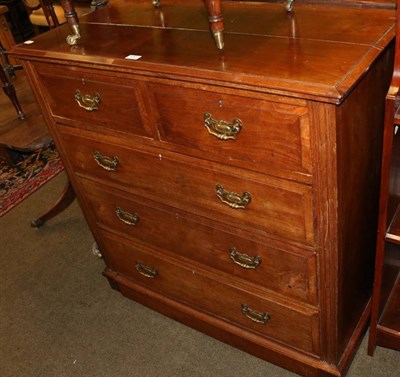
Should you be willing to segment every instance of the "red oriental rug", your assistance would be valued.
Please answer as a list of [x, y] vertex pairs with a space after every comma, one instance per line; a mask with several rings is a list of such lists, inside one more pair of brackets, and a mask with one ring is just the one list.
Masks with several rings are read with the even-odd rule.
[[13, 165], [6, 161], [0, 159], [0, 217], [8, 212], [37, 190], [52, 178], [62, 171], [64, 167], [54, 146], [54, 145], [40, 149], [32, 153], [24, 154], [12, 151]]

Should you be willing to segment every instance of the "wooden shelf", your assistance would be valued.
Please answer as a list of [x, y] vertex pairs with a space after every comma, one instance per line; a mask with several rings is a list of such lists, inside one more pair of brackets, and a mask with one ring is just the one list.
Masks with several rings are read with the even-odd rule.
[[[397, 100], [397, 108], [393, 108], [393, 100], [389, 94], [386, 100], [386, 116], [382, 155], [381, 188], [380, 206], [375, 268], [374, 289], [372, 301], [370, 334], [369, 339], [368, 354], [373, 355], [376, 346], [380, 346], [393, 349], [400, 350], [400, 231], [400, 130], [398, 126], [400, 122], [400, 101]], [[396, 12], [400, 17], [400, 1]], [[398, 23], [396, 33], [400, 34], [400, 23]], [[400, 47], [396, 53], [400, 55]], [[396, 72], [400, 72], [400, 66]], [[397, 73], [394, 77], [399, 77]]]
[[400, 131], [393, 137], [393, 146], [390, 171], [389, 193], [387, 203], [387, 231], [385, 237], [385, 244], [382, 249], [384, 262], [381, 274], [382, 283], [380, 293], [379, 313], [381, 313], [376, 327], [376, 345], [398, 350], [400, 350], [400, 247], [400, 194], [399, 190], [400, 186]]
[[389, 192], [390, 190], [388, 201], [388, 220], [387, 224], [388, 226], [386, 234], [386, 240], [389, 242], [400, 243], [400, 130], [394, 135], [393, 142], [393, 154], [392, 152]]
[[398, 333], [400, 338], [400, 274], [398, 274], [397, 278], [390, 295], [387, 303], [382, 314], [380, 322], [380, 326], [384, 327], [388, 327]]
[[396, 243], [400, 244], [400, 203], [398, 203], [394, 212], [394, 214], [387, 231], [386, 236], [386, 241]]
[[399, 272], [395, 283], [390, 294], [382, 313], [381, 318], [377, 327], [377, 343], [382, 346], [387, 347], [394, 349], [400, 349], [400, 272]]

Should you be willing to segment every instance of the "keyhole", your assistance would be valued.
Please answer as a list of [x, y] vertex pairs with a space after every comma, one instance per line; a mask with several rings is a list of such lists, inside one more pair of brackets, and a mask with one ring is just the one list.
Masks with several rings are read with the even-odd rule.
[[221, 99], [219, 99], [218, 104], [221, 109], [223, 106], [223, 100]]

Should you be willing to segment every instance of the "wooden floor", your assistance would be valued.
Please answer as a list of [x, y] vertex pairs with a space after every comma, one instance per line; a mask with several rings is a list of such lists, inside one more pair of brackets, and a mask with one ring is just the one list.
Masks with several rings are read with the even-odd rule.
[[0, 91], [0, 145], [11, 147], [18, 150], [25, 151], [32, 151], [37, 149], [48, 143], [51, 139], [40, 110], [36, 102], [23, 71], [18, 71], [17, 76], [13, 83], [16, 89], [18, 99], [25, 114], [25, 119], [21, 120], [18, 116], [10, 100], [1, 89]]

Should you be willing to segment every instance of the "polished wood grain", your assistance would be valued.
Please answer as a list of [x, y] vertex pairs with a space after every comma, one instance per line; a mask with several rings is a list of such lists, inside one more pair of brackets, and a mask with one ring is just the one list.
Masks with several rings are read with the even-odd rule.
[[108, 269], [106, 269], [103, 274], [108, 278], [111, 286], [120, 292], [125, 296], [185, 324], [208, 334], [219, 340], [232, 345], [256, 356], [279, 365], [284, 365], [285, 368], [303, 376], [324, 377], [337, 375], [336, 368], [320, 360], [319, 358], [309, 354], [300, 353], [287, 347], [287, 345], [274, 342], [264, 336], [260, 336], [256, 333], [234, 325], [210, 314], [179, 302], [157, 292], [147, 289], [140, 284], [138, 284], [122, 275]]
[[[383, 98], [389, 86], [389, 77], [384, 78], [384, 72], [392, 66], [393, 55], [388, 49], [380, 62], [376, 64], [358, 87], [353, 91], [344, 105], [338, 110], [340, 122], [337, 128], [338, 146], [339, 150], [338, 169], [339, 188], [338, 193], [339, 215], [342, 220], [340, 227], [339, 250], [346, 250], [339, 261], [340, 275], [340, 291], [339, 296], [341, 301], [339, 319], [343, 325], [342, 330], [339, 334], [341, 341], [340, 345], [343, 351], [352, 334], [352, 330], [371, 295], [373, 276], [373, 264], [375, 253], [376, 233], [372, 232], [365, 234], [364, 229], [376, 229], [379, 197], [380, 157], [382, 148], [381, 141], [383, 137], [381, 123], [384, 116], [384, 108], [382, 104], [371, 107], [365, 106], [365, 102], [373, 104], [376, 98]], [[346, 266], [353, 265], [358, 266], [350, 271]], [[352, 193], [354, 189], [358, 194], [356, 199]]]
[[[196, 165], [193, 161], [181, 160], [177, 156], [158, 151], [142, 151], [114, 146], [101, 141], [74, 136], [68, 129], [59, 127], [62, 133], [63, 145], [77, 174], [108, 182], [121, 189], [149, 199], [156, 200], [187, 211], [207, 217], [211, 216], [220, 222], [259, 232], [309, 245], [314, 244], [312, 221], [312, 195], [310, 187], [272, 178], [254, 176], [252, 181], [249, 175], [243, 180], [245, 172], [237, 171], [227, 167], [207, 166], [199, 161]], [[234, 209], [225, 204], [217, 197], [216, 184], [222, 185], [225, 190], [241, 195], [248, 191], [253, 198], [246, 209]], [[107, 171], [98, 165], [93, 156], [94, 150], [110, 158], [117, 157], [119, 161], [116, 171]]]
[[[379, 9], [365, 9], [355, 8], [349, 9], [336, 7], [330, 2], [321, 6], [309, 5], [301, 3], [296, 3], [296, 9], [292, 14], [285, 12], [283, 2], [276, 4], [267, 4], [254, 1], [239, 5], [237, 1], [223, 1], [224, 33], [226, 37], [229, 33], [250, 34], [290, 38], [307, 39], [315, 39], [329, 41], [355, 43], [361, 43], [369, 45], [376, 43], [382, 38], [382, 34], [393, 25], [394, 15], [393, 10]], [[207, 15], [200, 2], [183, 0], [164, 0], [161, 7], [162, 17], [154, 11], [150, 1], [134, 2], [128, 0], [120, 7], [121, 1], [111, 2], [110, 6], [99, 10], [82, 18], [82, 23], [94, 23], [130, 25], [156, 27], [167, 29], [179, 29], [208, 31]], [[264, 11], [267, 5], [269, 11]]]
[[[125, 133], [130, 133], [150, 137], [154, 131], [147, 129], [142, 120], [141, 113], [143, 102], [139, 88], [139, 83], [125, 78], [115, 78], [111, 81], [92, 72], [77, 70], [76, 68], [62, 69], [45, 64], [41, 64], [36, 66], [44, 88], [47, 92], [48, 104], [54, 117], [65, 123], [76, 123], [77, 119], [89, 128], [95, 124], [97, 129], [101, 127]], [[86, 110], [80, 106], [76, 98], [77, 89], [82, 97], [86, 95], [93, 97], [98, 93], [99, 97], [98, 109], [91, 111]]]
[[[106, 261], [105, 276], [120, 293], [226, 342], [304, 376], [344, 376], [365, 330], [371, 306], [371, 292], [385, 93], [390, 81], [393, 55], [394, 11], [379, 7], [357, 8], [298, 4], [292, 17], [282, 12], [282, 4], [227, 2], [223, 4], [225, 50], [218, 52], [208, 30], [207, 14], [201, 2], [195, 3], [167, 0], [156, 11], [141, 1], [126, 7], [110, 6], [81, 20], [82, 37], [79, 46], [68, 47], [64, 40], [69, 28], [59, 28], [35, 39], [34, 45], [16, 47], [12, 52], [23, 60], [91, 229]], [[89, 82], [91, 93], [97, 84], [104, 88], [106, 102], [127, 105], [137, 123], [125, 118], [121, 111], [108, 109], [82, 113], [72, 98], [70, 82]], [[236, 140], [222, 141], [209, 134], [204, 125], [204, 111], [229, 123], [239, 117], [244, 125]], [[269, 281], [262, 270], [246, 271], [233, 264], [228, 254], [232, 246], [249, 255], [261, 254], [261, 267], [272, 277]], [[245, 209], [232, 209], [217, 197], [216, 185], [220, 183], [235, 201], [247, 191], [252, 198]], [[250, 321], [241, 311], [242, 303], [261, 313], [272, 312], [271, 320], [264, 325]], [[112, 99], [106, 88], [124, 88]], [[123, 219], [136, 225], [127, 225], [116, 216], [116, 206]], [[298, 276], [297, 289], [286, 281]], [[142, 55], [138, 60], [124, 59], [129, 54]], [[95, 161], [100, 159], [107, 170]], [[145, 278], [140, 272], [154, 276]]]
[[[168, 85], [150, 84], [149, 88], [153, 97], [154, 111], [161, 140], [200, 151], [202, 158], [215, 160], [224, 163], [243, 161], [246, 167], [253, 166], [255, 170], [269, 172], [273, 169], [281, 172], [286, 170], [299, 177], [304, 179], [312, 173], [310, 145], [310, 135], [308, 115], [308, 110], [306, 106], [300, 107], [246, 97], [218, 93], [218, 87], [207, 90], [196, 90]], [[241, 126], [240, 131], [234, 139], [223, 140], [219, 139], [214, 135], [210, 135], [205, 126], [204, 116], [208, 112], [213, 120], [218, 122], [223, 121], [228, 124], [232, 124], [236, 119], [240, 120]]]
[[222, 50], [224, 47], [224, 39], [223, 37], [224, 23], [221, 11], [221, 0], [202, 0], [208, 12], [208, 16], [209, 26], [214, 38], [217, 48]]
[[[308, 29], [314, 29], [313, 34], [288, 35], [287, 30], [291, 28], [292, 21], [286, 18], [282, 21], [286, 31], [285, 36], [275, 31], [267, 34], [237, 32], [225, 33], [225, 48], [223, 52], [218, 51], [209, 35], [201, 30], [188, 29], [181, 25], [177, 28], [139, 27], [129, 20], [107, 19], [106, 23], [81, 23], [82, 38], [79, 47], [70, 48], [64, 41], [70, 30], [66, 25], [36, 38], [34, 44], [13, 50], [16, 55], [29, 53], [32, 58], [60, 58], [78, 63], [95, 63], [104, 66], [112, 62], [114, 72], [132, 69], [145, 75], [154, 75], [154, 66], [157, 65], [158, 73], [166, 76], [175, 75], [184, 80], [189, 76], [192, 82], [208, 82], [214, 80], [236, 88], [253, 86], [259, 91], [339, 103], [365, 72], [384, 47], [393, 37], [394, 12], [390, 10], [368, 9], [358, 11], [346, 8], [339, 8], [336, 18], [334, 8], [324, 14], [328, 17], [322, 27], [316, 27], [315, 23], [322, 19], [324, 11], [317, 13], [313, 7], [304, 6], [303, 11], [296, 11], [296, 22], [308, 24]], [[190, 7], [183, 7], [185, 18], [190, 23], [194, 22]], [[260, 12], [258, 7], [258, 14], [274, 14], [275, 5], [263, 4], [268, 7], [268, 12]], [[328, 29], [339, 37], [322, 36], [327, 24], [331, 25]], [[134, 61], [125, 59], [130, 54], [140, 55], [141, 59]], [[232, 9], [242, 9], [239, 4], [232, 4]], [[269, 25], [263, 19], [260, 25]], [[361, 37], [351, 37], [354, 32]], [[345, 41], [338, 36], [346, 35]], [[230, 16], [227, 8], [225, 18]], [[252, 20], [250, 24], [258, 23]]]
[[[159, 203], [150, 202], [143, 199], [109, 187], [101, 186], [96, 182], [83, 179], [81, 183], [92, 211], [100, 227], [134, 240], [161, 251], [169, 251], [168, 255], [181, 256], [188, 260], [195, 261], [227, 274], [239, 277], [246, 282], [306, 302], [316, 304], [316, 262], [314, 253], [299, 249], [289, 250], [275, 248], [255, 242], [251, 234], [246, 234], [247, 238], [239, 237], [234, 228], [209, 221], [204, 222], [201, 218], [195, 218], [189, 214], [170, 207], [161, 208]], [[239, 251], [253, 257], [258, 256], [261, 260], [260, 265], [253, 269], [246, 269], [234, 263], [230, 256], [233, 247]], [[137, 224], [132, 226], [121, 221], [116, 215], [116, 208], [120, 208], [127, 212], [138, 216], [139, 220]]]
[[[268, 337], [272, 337], [284, 342], [292, 347], [299, 348], [311, 353], [318, 352], [318, 337], [317, 314], [315, 310], [291, 307], [281, 305], [276, 301], [270, 301], [259, 295], [254, 290], [254, 295], [249, 295], [239, 282], [231, 282], [232, 285], [228, 285], [210, 272], [181, 263], [177, 264], [171, 259], [165, 259], [159, 254], [153, 251], [146, 252], [145, 247], [138, 248], [110, 234], [103, 233], [103, 240], [108, 246], [104, 255], [107, 264], [112, 270], [120, 272], [151, 290], [161, 293], [178, 301], [186, 303], [205, 311], [214, 313], [219, 317], [227, 319]], [[260, 312], [268, 312], [272, 318], [264, 324], [253, 322], [243, 314], [241, 308], [244, 303]], [[139, 263], [157, 269], [157, 275], [153, 278], [144, 277], [134, 267]], [[292, 331], [292, 321], [296, 321], [296, 331]], [[312, 333], [316, 335], [314, 344]], [[106, 251], [112, 249], [112, 254]], [[202, 307], [197, 307], [200, 302]]]

